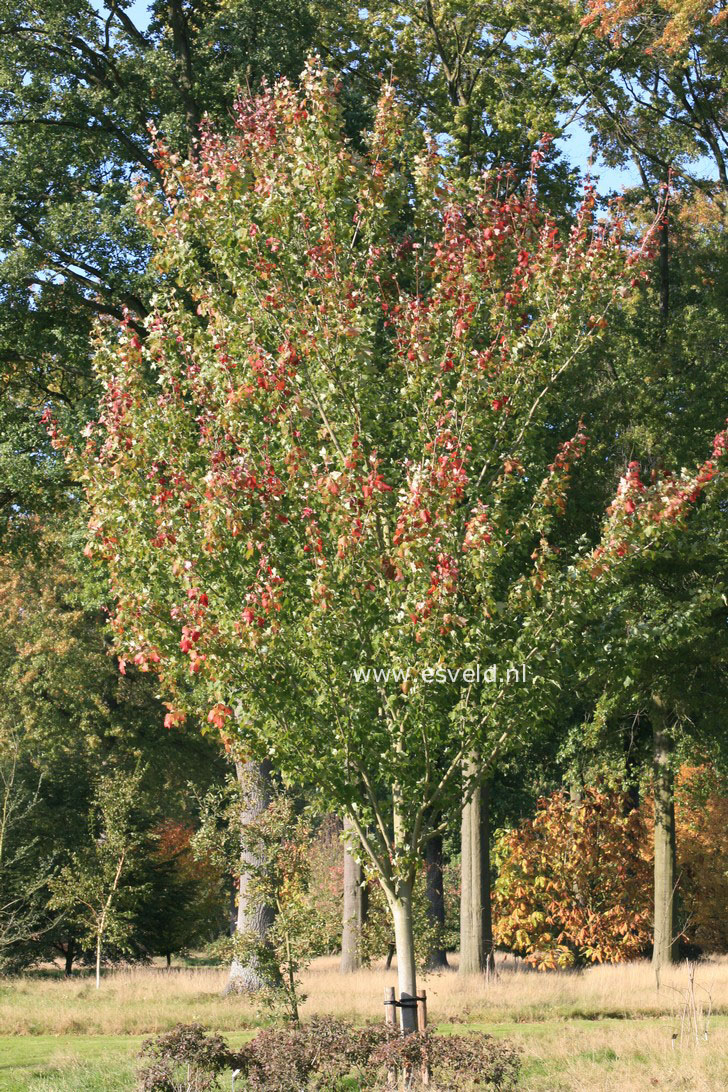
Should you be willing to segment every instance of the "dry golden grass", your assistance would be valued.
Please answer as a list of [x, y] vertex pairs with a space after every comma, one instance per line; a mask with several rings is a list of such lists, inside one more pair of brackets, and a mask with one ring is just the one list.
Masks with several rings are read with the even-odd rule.
[[[674, 991], [688, 986], [685, 965], [678, 965], [663, 974], [659, 992], [650, 963], [642, 961], [623, 965], [597, 966], [576, 972], [538, 973], [512, 957], [498, 957], [498, 978], [489, 982], [478, 976], [463, 978], [453, 972], [457, 965], [457, 956], [451, 957], [452, 971], [422, 977], [419, 985], [427, 990], [429, 1015], [434, 1022], [484, 1021], [489, 1022], [549, 1019], [559, 1016], [607, 1016], [669, 1014], [682, 1007], [682, 998]], [[396, 970], [386, 972], [381, 965], [346, 978], [339, 975], [337, 961], [334, 957], [316, 961], [304, 979], [304, 987], [309, 996], [304, 1011], [310, 1015], [327, 1012], [354, 1018], [379, 1018], [382, 1014], [383, 989], [396, 983]], [[728, 957], [708, 959], [699, 965], [696, 976], [696, 986], [703, 997], [710, 992], [713, 1010], [728, 1013]]]
[[543, 1024], [543, 1034], [519, 1036], [517, 1029], [509, 1032], [509, 1037], [522, 1045], [524, 1067], [523, 1092], [645, 1092], [652, 1089], [686, 1092], [724, 1092], [728, 1085], [728, 1024], [723, 1020], [713, 1028], [708, 1042], [676, 1042], [673, 1047], [671, 1022], [652, 1019], [634, 1020], [566, 1021], [556, 1025], [549, 1023]]
[[257, 1020], [255, 1009], [247, 998], [220, 996], [227, 977], [223, 969], [175, 969], [169, 972], [160, 968], [133, 968], [126, 970], [110, 971], [103, 975], [100, 990], [96, 991], [92, 977], [77, 975], [70, 979], [26, 976], [0, 990], [0, 1035], [135, 1035], [166, 1029], [179, 1022], [198, 1022], [224, 1030], [240, 1030]]
[[[679, 1092], [724, 1092], [728, 1087], [728, 958], [709, 959], [697, 967], [698, 996], [713, 999], [708, 1041], [681, 1034], [682, 990], [689, 984], [686, 966], [677, 966], [664, 976], [659, 993], [649, 963], [596, 967], [577, 973], [536, 974], [510, 958], [499, 960], [499, 978], [488, 983], [479, 977], [462, 979], [452, 971], [423, 977], [420, 985], [427, 989], [431, 1024], [475, 1027], [520, 1044], [524, 1058], [523, 1089], [529, 1092], [641, 1092], [654, 1088]], [[29, 976], [0, 990], [0, 1035], [45, 1035], [70, 1037], [139, 1035], [171, 1027], [174, 1023], [196, 1021], [229, 1034], [252, 1028], [260, 1019], [254, 1004], [247, 997], [222, 997], [226, 970], [141, 968], [106, 973], [97, 995], [91, 979], [81, 975], [72, 979]], [[318, 960], [303, 977], [307, 999], [303, 1016], [327, 1013], [356, 1020], [381, 1019], [384, 987], [396, 983], [396, 972], [377, 967], [343, 978], [334, 957]]]
[[[256, 1006], [247, 996], [222, 997], [227, 972], [222, 968], [165, 969], [145, 967], [106, 972], [97, 993], [90, 977], [26, 977], [0, 990], [0, 1034], [138, 1034], [159, 1030], [182, 1020], [196, 1020], [222, 1030], [238, 1030], [260, 1022]], [[454, 972], [458, 957], [451, 957], [453, 970], [421, 977], [420, 986], [427, 989], [431, 1023], [470, 1023], [531, 1022], [567, 1018], [626, 1017], [679, 1014], [683, 1002], [678, 991], [688, 985], [685, 965], [677, 965], [664, 975], [659, 992], [649, 963], [594, 967], [578, 972], [535, 973], [510, 957], [499, 958], [497, 979], [489, 982], [477, 975], [463, 979]], [[328, 1014], [360, 1021], [381, 1018], [384, 987], [396, 984], [396, 968], [386, 972], [381, 964], [351, 976], [340, 976], [335, 956], [318, 959], [303, 976], [303, 988], [308, 998], [303, 1008], [304, 1016]], [[713, 1013], [728, 1013], [728, 958], [712, 958], [698, 965], [696, 980], [701, 998], [711, 994]]]

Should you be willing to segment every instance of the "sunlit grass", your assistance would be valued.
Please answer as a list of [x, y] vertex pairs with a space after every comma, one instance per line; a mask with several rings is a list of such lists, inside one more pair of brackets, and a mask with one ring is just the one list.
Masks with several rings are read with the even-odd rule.
[[[707, 1040], [681, 1031], [682, 993], [688, 983], [687, 967], [678, 965], [663, 976], [659, 992], [649, 963], [596, 967], [577, 973], [538, 974], [510, 958], [499, 960], [499, 976], [489, 983], [479, 977], [461, 978], [453, 971], [424, 977], [420, 985], [427, 990], [430, 1022], [450, 1031], [480, 1030], [515, 1041], [523, 1049], [523, 1089], [532, 1092], [643, 1092], [652, 1088], [701, 1092], [723, 1092], [728, 1086], [728, 958], [716, 958], [699, 963], [696, 978], [699, 996], [713, 1004]], [[30, 975], [0, 987], [0, 1036], [7, 1037], [0, 1044], [0, 1092], [120, 1092], [134, 1087], [133, 1070], [142, 1036], [180, 1023], [196, 1021], [226, 1034], [235, 1045], [252, 1033], [262, 1018], [251, 998], [222, 995], [227, 976], [224, 968], [202, 967], [167, 970], [154, 967], [106, 972], [99, 993], [88, 976]], [[336, 958], [319, 959], [304, 976], [304, 1017], [326, 1013], [355, 1020], [383, 1019], [383, 988], [396, 983], [396, 971], [378, 966], [348, 977], [339, 975]]]

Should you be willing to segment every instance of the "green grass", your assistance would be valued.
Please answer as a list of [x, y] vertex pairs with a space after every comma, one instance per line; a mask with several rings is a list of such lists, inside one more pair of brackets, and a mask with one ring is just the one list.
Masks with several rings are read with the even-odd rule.
[[18, 1036], [0, 1040], [0, 1091], [5, 1092], [23, 1092], [31, 1089], [46, 1092], [123, 1092], [133, 1087], [134, 1056], [138, 1051], [142, 1037], [92, 1036]]
[[[0, 1037], [0, 1092], [131, 1092], [135, 1083], [134, 1074], [138, 1064], [138, 1053], [146, 1036], [109, 1036], [105, 1035], [61, 1036], [39, 1036]], [[250, 1036], [250, 1032], [227, 1037], [232, 1047], [240, 1047]]]
[[[715, 1044], [708, 1047], [709, 1055], [702, 1046], [673, 1051], [669, 1028], [659, 1019], [642, 1017], [634, 1020], [615, 1019], [539, 1020], [531, 1024], [520, 1021], [441, 1025], [440, 1031], [461, 1034], [466, 1030], [480, 1031], [518, 1043], [523, 1051], [523, 1092], [610, 1092], [614, 1089], [642, 1092], [653, 1087], [694, 1092], [719, 1092], [728, 1087], [728, 1057], [723, 1046], [728, 1040], [728, 1016], [715, 1019], [713, 1029]], [[0, 1092], [132, 1092], [138, 1053], [144, 1036], [73, 1035], [61, 1036], [33, 1035], [0, 1038]], [[228, 1036], [232, 1047], [241, 1046], [251, 1032]], [[654, 1050], [655, 1036], [662, 1049]], [[229, 1087], [229, 1076], [220, 1087]]]
[[[522, 1092], [683, 1092], [725, 1092], [728, 1087], [728, 960], [700, 964], [697, 974], [703, 997], [709, 992], [713, 1006], [709, 1041], [680, 1038], [685, 967], [676, 967], [658, 995], [648, 965], [593, 969], [580, 974], [538, 975], [505, 970], [494, 984], [446, 973], [425, 980], [431, 1021], [443, 1032], [481, 1031], [512, 1042], [522, 1049]], [[60, 975], [32, 974], [0, 986], [0, 1092], [133, 1092], [142, 1039], [181, 1022], [198, 1022], [222, 1034], [235, 1049], [259, 1028], [262, 1018], [249, 998], [221, 996], [226, 971], [193, 964], [170, 975], [156, 968], [106, 973], [99, 993], [85, 974], [66, 981]], [[326, 1013], [360, 1022], [381, 1019], [383, 987], [393, 983], [393, 975], [374, 969], [343, 979], [334, 960], [322, 960], [307, 974], [304, 1018]], [[229, 1077], [220, 1088], [230, 1088]]]

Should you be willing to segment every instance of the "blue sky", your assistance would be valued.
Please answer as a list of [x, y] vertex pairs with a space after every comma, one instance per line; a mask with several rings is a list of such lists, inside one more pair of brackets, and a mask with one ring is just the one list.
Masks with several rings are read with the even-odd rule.
[[561, 148], [568, 159], [585, 173], [589, 170], [592, 177], [597, 183], [599, 191], [603, 193], [614, 191], [618, 192], [625, 186], [638, 185], [640, 180], [637, 170], [632, 166], [625, 168], [615, 168], [607, 167], [598, 161], [590, 167], [589, 160], [591, 153], [589, 134], [578, 122], [573, 122], [567, 131], [566, 135], [555, 142], [557, 146]]

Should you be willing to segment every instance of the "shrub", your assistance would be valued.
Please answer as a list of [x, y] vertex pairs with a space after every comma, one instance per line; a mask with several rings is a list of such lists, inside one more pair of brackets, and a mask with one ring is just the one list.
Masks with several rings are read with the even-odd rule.
[[427, 1062], [433, 1073], [432, 1089], [487, 1089], [509, 1092], [517, 1087], [519, 1060], [517, 1051], [510, 1044], [495, 1041], [487, 1035], [445, 1036], [430, 1032], [403, 1037], [394, 1029], [383, 1024], [357, 1028], [343, 1021], [319, 1019], [298, 1027], [264, 1030], [242, 1050], [235, 1064], [244, 1071], [248, 1088], [257, 1092], [300, 1092], [304, 1089], [330, 1092], [350, 1086], [349, 1081], [354, 1078], [359, 1089], [387, 1089], [387, 1071], [393, 1068], [402, 1069], [415, 1075], [408, 1087], [417, 1087], [416, 1076]]
[[221, 1036], [208, 1033], [200, 1024], [179, 1024], [169, 1031], [144, 1042], [139, 1055], [149, 1060], [139, 1070], [138, 1092], [206, 1092], [219, 1087], [217, 1079], [219, 1074], [235, 1064], [235, 1057], [231, 1054], [225, 1041]]
[[728, 798], [722, 790], [719, 774], [708, 764], [698, 767], [684, 766], [680, 768], [676, 789], [677, 861], [680, 904], [683, 918], [683, 935], [686, 941], [703, 951], [728, 952], [728, 920], [725, 909], [728, 904]]
[[200, 1025], [181, 1025], [144, 1043], [141, 1054], [150, 1060], [140, 1072], [139, 1092], [207, 1092], [218, 1087], [218, 1076], [227, 1068], [240, 1070], [239, 1088], [254, 1092], [341, 1092], [345, 1089], [375, 1090], [388, 1088], [387, 1073], [394, 1068], [409, 1074], [407, 1088], [416, 1089], [424, 1063], [432, 1070], [431, 1089], [488, 1090], [495, 1092], [510, 1092], [518, 1086], [519, 1055], [515, 1047], [482, 1034], [444, 1036], [430, 1032], [402, 1037], [397, 1030], [382, 1023], [361, 1028], [335, 1019], [315, 1019], [306, 1024], [263, 1030], [238, 1053], [231, 1053], [222, 1037], [206, 1033]]
[[519, 953], [541, 970], [591, 962], [617, 962], [634, 959], [649, 945], [651, 910], [650, 901], [651, 879], [650, 850], [642, 817], [637, 808], [626, 815], [623, 794], [588, 788], [578, 806], [560, 791], [541, 801], [535, 816], [500, 837], [495, 847], [500, 869], [494, 892], [495, 942]]
[[369, 1044], [359, 1040], [357, 1033], [342, 1021], [316, 1019], [307, 1024], [261, 1031], [241, 1052], [236, 1063], [245, 1073], [248, 1088], [252, 1090], [276, 1090], [280, 1092], [298, 1092], [302, 1089], [323, 1089], [336, 1087], [336, 1082], [358, 1068], [364, 1076], [371, 1050]]
[[500, 1042], [482, 1033], [443, 1036], [429, 1031], [404, 1037], [395, 1034], [383, 1040], [370, 1057], [370, 1068], [378, 1068], [380, 1078], [387, 1069], [395, 1067], [416, 1075], [428, 1064], [435, 1082], [429, 1086], [445, 1090], [457, 1089], [461, 1092], [487, 1089], [508, 1092], [517, 1088], [520, 1065], [519, 1051], [508, 1042]]
[[[623, 794], [589, 787], [577, 806], [562, 791], [540, 801], [536, 815], [496, 838], [498, 872], [493, 901], [496, 944], [518, 953], [542, 970], [594, 962], [621, 962], [646, 953], [651, 940], [653, 833], [653, 798], [648, 792], [639, 807], [628, 811]], [[681, 940], [695, 949], [717, 952], [728, 951], [728, 923], [724, 909], [728, 900], [728, 873], [724, 865], [728, 848], [728, 798], [722, 793], [719, 778], [709, 765], [682, 766], [676, 779], [677, 882], [681, 915]]]

